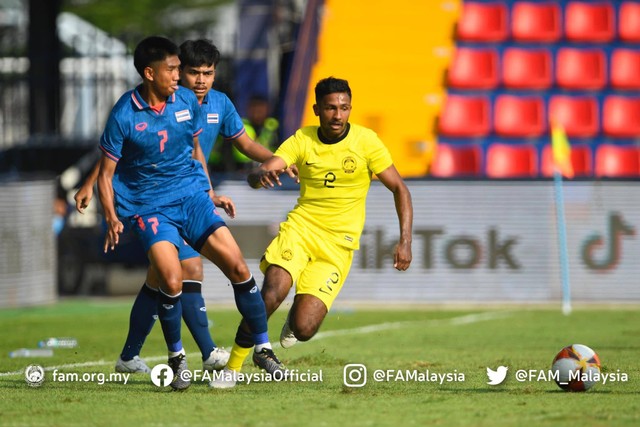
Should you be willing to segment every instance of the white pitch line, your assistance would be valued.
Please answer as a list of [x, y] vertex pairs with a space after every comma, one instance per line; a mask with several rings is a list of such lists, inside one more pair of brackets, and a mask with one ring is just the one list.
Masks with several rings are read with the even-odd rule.
[[[336, 330], [317, 333], [313, 338], [314, 341], [333, 337], [364, 334], [421, 325], [424, 326], [442, 326], [451, 325], [456, 326], [470, 324], [509, 317], [512, 313], [505, 311], [489, 312], [476, 314], [472, 314], [446, 319], [440, 319], [425, 321], [413, 321], [389, 322], [348, 329]], [[98, 360], [100, 361], [94, 361], [45, 367], [45, 371], [60, 370], [75, 368], [111, 365], [113, 361]], [[148, 362], [165, 361], [168, 356], [155, 356], [145, 357], [144, 360]], [[25, 371], [21, 370], [22, 371], [0, 372], [0, 377], [19, 375], [23, 375]], [[200, 355], [200, 353], [191, 353], [186, 356], [193, 356]], [[274, 343], [273, 347], [279, 347], [280, 343]]]

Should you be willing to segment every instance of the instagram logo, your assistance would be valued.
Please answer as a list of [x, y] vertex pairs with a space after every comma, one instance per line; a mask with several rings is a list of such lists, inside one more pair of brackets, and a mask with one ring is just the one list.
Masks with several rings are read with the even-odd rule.
[[366, 384], [367, 380], [367, 369], [365, 365], [361, 364], [348, 364], [344, 366], [343, 373], [343, 384], [347, 387], [362, 387]]

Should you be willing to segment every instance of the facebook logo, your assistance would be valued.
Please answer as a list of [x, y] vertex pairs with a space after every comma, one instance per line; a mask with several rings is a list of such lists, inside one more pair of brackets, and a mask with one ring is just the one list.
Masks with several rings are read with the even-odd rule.
[[174, 373], [170, 366], [163, 364], [159, 364], [154, 366], [150, 374], [151, 379], [154, 385], [158, 387], [165, 387], [169, 385], [173, 379]]

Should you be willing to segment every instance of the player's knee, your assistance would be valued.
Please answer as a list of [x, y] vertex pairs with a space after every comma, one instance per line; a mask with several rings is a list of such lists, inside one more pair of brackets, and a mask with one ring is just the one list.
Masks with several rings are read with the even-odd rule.
[[170, 295], [175, 295], [179, 293], [182, 289], [182, 274], [173, 274], [164, 278], [164, 283], [161, 287], [164, 292]]
[[245, 262], [237, 262], [232, 265], [230, 265], [225, 269], [227, 277], [231, 282], [236, 284], [241, 283], [246, 281], [250, 278], [251, 274], [249, 269]]
[[188, 260], [182, 263], [182, 270], [183, 280], [187, 280], [202, 281], [203, 279], [203, 269], [202, 262], [197, 257], [195, 262]]
[[308, 341], [317, 333], [319, 325], [305, 324], [307, 325], [296, 325], [293, 329], [294, 335], [298, 341]]

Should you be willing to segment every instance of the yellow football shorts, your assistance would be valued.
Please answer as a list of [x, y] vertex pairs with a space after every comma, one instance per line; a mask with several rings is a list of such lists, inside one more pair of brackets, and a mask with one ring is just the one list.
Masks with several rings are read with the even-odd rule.
[[351, 267], [354, 251], [350, 249], [332, 242], [326, 234], [320, 233], [300, 232], [296, 227], [284, 221], [281, 225], [278, 234], [267, 248], [259, 268], [264, 274], [270, 265], [277, 265], [288, 271], [296, 285], [296, 294], [310, 294], [320, 299], [329, 310], [340, 291]]

